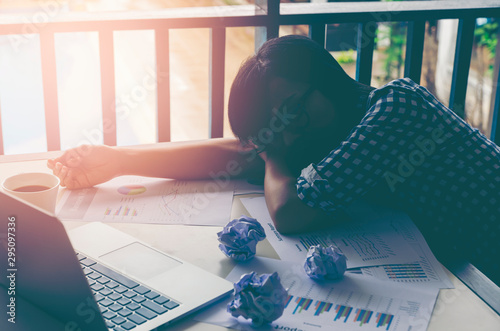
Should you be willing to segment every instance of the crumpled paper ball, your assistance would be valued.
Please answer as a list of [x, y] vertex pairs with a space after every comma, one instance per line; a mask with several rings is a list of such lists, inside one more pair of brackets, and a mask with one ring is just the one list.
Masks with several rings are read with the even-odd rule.
[[284, 310], [285, 304], [287, 297], [287, 290], [282, 286], [278, 273], [257, 275], [254, 271], [252, 273], [244, 274], [237, 283], [234, 283], [234, 299], [227, 305], [227, 311], [234, 317], [242, 316], [246, 319], [252, 319], [252, 323], [256, 326], [261, 326], [275, 320], [281, 316]]
[[310, 247], [306, 257], [304, 268], [308, 276], [317, 280], [329, 280], [341, 278], [345, 272], [347, 267], [346, 263], [347, 259], [337, 246], [331, 245], [327, 247], [323, 247], [320, 245], [316, 245]]
[[225, 226], [222, 231], [218, 233], [219, 247], [224, 254], [238, 261], [245, 261], [250, 259], [255, 255], [257, 243], [266, 237], [264, 229], [257, 220], [246, 216], [242, 216], [238, 219], [234, 219]]

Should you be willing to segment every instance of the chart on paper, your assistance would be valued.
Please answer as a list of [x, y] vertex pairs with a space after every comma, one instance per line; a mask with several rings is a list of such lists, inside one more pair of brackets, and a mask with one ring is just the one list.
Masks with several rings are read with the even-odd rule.
[[[415, 293], [406, 293], [402, 287], [391, 288], [389, 284], [384, 288], [375, 289], [376, 282], [371, 284], [362, 277], [347, 274], [342, 281], [320, 284], [302, 276], [300, 268], [292, 267], [293, 268], [282, 269], [280, 273], [283, 285], [288, 288], [289, 295], [285, 304], [284, 319], [303, 321], [308, 321], [313, 324], [326, 325], [334, 325], [340, 330], [348, 330], [360, 328], [364, 330], [373, 330], [377, 329], [394, 330], [401, 326], [410, 324], [410, 320], [415, 318], [423, 312], [419, 312], [425, 301]], [[432, 300], [432, 296], [426, 299]]]
[[[340, 330], [344, 331], [357, 330], [385, 330], [389, 331], [426, 330], [437, 295], [438, 291], [422, 291], [387, 282], [381, 282], [373, 278], [367, 278], [361, 275], [346, 273], [342, 280], [327, 282], [317, 282], [307, 277], [300, 265], [286, 261], [273, 260], [265, 258], [257, 258], [244, 265], [237, 265], [226, 278], [235, 283], [244, 272], [254, 271], [259, 274], [277, 271], [282, 284], [288, 291], [288, 295], [284, 303], [285, 307], [282, 316], [271, 324], [271, 329], [284, 330]], [[241, 318], [236, 319], [229, 317], [225, 309], [225, 305], [220, 305], [219, 309], [215, 308], [200, 316], [198, 320], [206, 322], [243, 330], [251, 330], [248, 321]]]
[[300, 235], [283, 236], [275, 229], [263, 198], [241, 198], [242, 202], [251, 215], [259, 221], [266, 231], [268, 240], [282, 260], [293, 261], [302, 264], [310, 246], [315, 245], [327, 246], [332, 244], [338, 247], [347, 258], [347, 267], [352, 268], [392, 264], [412, 263], [418, 259], [416, 252], [390, 224], [382, 223], [373, 226], [358, 222], [340, 225], [328, 230]]
[[[387, 330], [392, 330], [391, 327], [396, 315], [389, 313], [377, 312], [374, 310], [359, 308], [355, 308], [350, 305], [334, 304], [334, 303], [297, 296], [289, 295], [286, 302], [285, 311], [285, 315], [296, 315], [301, 314], [313, 321], [320, 318], [334, 324], [336, 324], [341, 328], [361, 327], [365, 325], [365, 329], [371, 328], [381, 328]], [[419, 303], [414, 303], [410, 302], [405, 308], [409, 311], [414, 310], [418, 311], [419, 307]], [[383, 298], [388, 302], [381, 302], [382, 305], [386, 304], [391, 305], [394, 300]]]
[[[364, 262], [371, 261], [378, 261], [397, 256], [397, 255], [391, 248], [384, 239], [383, 236], [376, 233], [370, 233], [365, 229], [360, 228], [349, 231], [338, 232], [334, 235], [326, 234], [321, 234], [301, 235], [297, 238], [302, 246], [306, 252], [310, 246], [319, 245], [326, 247], [332, 244], [342, 249], [343, 253], [349, 256], [355, 256]], [[343, 236], [339, 238], [338, 234]]]
[[174, 224], [226, 225], [230, 216], [233, 188], [222, 188], [209, 181], [185, 181], [171, 180], [133, 176], [122, 176], [93, 188], [80, 190], [66, 191], [61, 200], [58, 215], [61, 219], [110, 222], [128, 222]]
[[362, 268], [359, 272], [368, 277], [373, 277], [382, 280], [415, 285], [420, 286], [440, 288], [453, 288], [454, 286], [440, 264], [432, 253], [421, 233], [412, 221], [407, 216], [399, 215], [396, 217], [390, 217], [388, 224], [397, 231], [418, 255], [418, 259], [410, 263], [389, 265], [365, 268]]
[[148, 217], [151, 221], [168, 220], [170, 222], [181, 223], [192, 214], [195, 207], [195, 202], [197, 198], [198, 192], [190, 190], [183, 181], [173, 181], [171, 185], [167, 185], [163, 188], [156, 188], [157, 193], [154, 197], [154, 200], [145, 201], [140, 196], [147, 191], [146, 187], [142, 185], [129, 185], [121, 186], [115, 191], [123, 197], [118, 196], [120, 199], [118, 205], [114, 200], [109, 204], [104, 211], [104, 217], [103, 221], [122, 221], [120, 222], [132, 221], [136, 218], [141, 217]]
[[[387, 296], [377, 295], [359, 292], [354, 289], [336, 290], [332, 286], [328, 299], [320, 299], [324, 295], [314, 296], [315, 295], [305, 296], [289, 294], [286, 301], [283, 319], [288, 319], [289, 322], [306, 320], [311, 324], [328, 325], [332, 325], [340, 330], [347, 330], [356, 329], [362, 327], [363, 330], [380, 330], [380, 328], [387, 330], [391, 330], [398, 329], [394, 326], [403, 324], [408, 325], [410, 319], [416, 317], [422, 305], [421, 301], [415, 301]], [[289, 289], [289, 293], [295, 293], [293, 287]]]

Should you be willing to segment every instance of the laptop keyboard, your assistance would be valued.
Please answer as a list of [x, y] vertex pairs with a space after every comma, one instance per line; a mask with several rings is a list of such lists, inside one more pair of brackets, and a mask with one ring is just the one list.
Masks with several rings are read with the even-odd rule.
[[80, 253], [76, 253], [102, 314], [109, 329], [118, 331], [135, 329], [135, 327], [155, 318], [179, 306], [180, 304], [126, 277]]

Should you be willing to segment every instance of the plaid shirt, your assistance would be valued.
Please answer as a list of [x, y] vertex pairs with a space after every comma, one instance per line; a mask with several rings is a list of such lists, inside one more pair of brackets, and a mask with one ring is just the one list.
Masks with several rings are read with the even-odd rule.
[[[318, 207], [328, 212], [344, 207], [354, 200], [384, 185], [394, 194], [388, 194], [388, 199], [395, 199], [408, 212], [427, 238], [433, 237], [453, 236], [453, 247], [466, 242], [472, 251], [471, 258], [476, 260], [486, 252], [498, 259], [500, 236], [500, 148], [442, 104], [423, 87], [406, 78], [393, 81], [382, 87], [371, 92], [366, 103], [366, 114], [345, 140], [319, 163], [310, 165], [302, 171], [297, 181], [297, 193], [301, 200], [311, 207]], [[498, 262], [489, 261], [495, 264], [498, 272]]]

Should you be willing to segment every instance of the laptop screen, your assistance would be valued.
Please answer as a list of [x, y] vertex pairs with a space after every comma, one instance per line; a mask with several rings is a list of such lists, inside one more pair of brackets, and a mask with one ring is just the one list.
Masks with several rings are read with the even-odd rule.
[[[59, 321], [63, 330], [107, 330], [103, 320], [62, 223], [55, 217], [4, 193], [0, 191], [0, 252], [2, 269], [0, 279], [1, 289], [1, 297], [9, 302], [13, 296], [20, 303], [22, 299]], [[19, 312], [15, 319], [34, 319], [23, 313]], [[33, 322], [39, 330], [45, 329], [36, 318]], [[6, 259], [10, 251], [10, 260]], [[14, 293], [8, 290], [14, 288]]]

